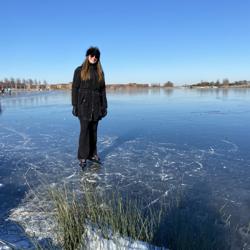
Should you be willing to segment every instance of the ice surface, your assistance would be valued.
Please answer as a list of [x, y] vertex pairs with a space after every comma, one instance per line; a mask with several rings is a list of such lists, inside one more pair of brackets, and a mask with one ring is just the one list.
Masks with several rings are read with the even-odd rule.
[[[6, 241], [23, 244], [27, 243], [25, 234], [4, 219], [10, 218], [23, 226], [25, 232], [30, 234], [35, 233], [37, 237], [55, 239], [53, 232], [53, 213], [47, 192], [49, 187], [67, 185], [76, 192], [80, 192], [81, 184], [86, 183], [101, 191], [117, 189], [123, 194], [127, 194], [133, 197], [141, 197], [145, 203], [145, 207], [150, 207], [163, 201], [170, 195], [174, 194], [180, 187], [192, 196], [197, 194], [190, 191], [196, 183], [201, 183], [197, 190], [200, 196], [199, 190], [203, 185], [208, 187], [210, 194], [208, 203], [213, 203], [219, 210], [223, 205], [225, 213], [232, 215], [231, 223], [239, 223], [241, 228], [246, 228], [250, 220], [249, 215], [249, 197], [250, 169], [248, 137], [249, 117], [236, 108], [230, 112], [223, 107], [217, 112], [213, 112], [214, 108], [207, 110], [207, 106], [201, 107], [206, 111], [195, 111], [197, 104], [189, 106], [191, 110], [184, 109], [171, 110], [171, 103], [164, 107], [165, 99], [159, 99], [152, 105], [152, 99], [147, 109], [136, 110], [140, 101], [136, 100], [137, 106], [128, 104], [125, 109], [119, 108], [119, 101], [111, 102], [109, 116], [106, 121], [102, 121], [98, 141], [98, 150], [103, 162], [102, 166], [90, 165], [83, 171], [79, 168], [76, 155], [79, 126], [78, 121], [71, 116], [70, 107], [62, 97], [67, 99], [68, 95], [49, 94], [44, 96], [36, 96], [30, 103], [30, 97], [26, 96], [13, 102], [9, 99], [3, 102], [3, 112], [0, 125], [0, 165], [1, 177], [0, 182], [1, 214], [3, 227], [0, 232], [0, 238]], [[11, 226], [13, 236], [11, 241], [5, 233]], [[240, 118], [244, 119], [245, 123], [236, 123]], [[223, 114], [223, 120], [217, 117]], [[130, 120], [131, 115], [136, 122]], [[247, 234], [242, 233], [245, 240]], [[203, 122], [204, 116], [208, 119]], [[156, 107], [159, 112], [155, 114]], [[247, 110], [247, 105], [242, 108]], [[128, 111], [133, 114], [127, 115]], [[175, 105], [179, 105], [176, 100]]]

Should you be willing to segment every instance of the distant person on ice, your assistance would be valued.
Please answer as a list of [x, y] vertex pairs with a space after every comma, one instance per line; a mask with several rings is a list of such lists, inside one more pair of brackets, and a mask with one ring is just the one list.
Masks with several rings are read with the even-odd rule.
[[82, 65], [76, 68], [74, 74], [72, 86], [72, 103], [73, 107], [72, 114], [78, 117], [80, 122], [80, 131], [78, 153], [79, 165], [82, 167], [86, 166], [87, 159], [95, 162], [100, 163], [100, 159], [97, 153], [97, 129], [99, 120], [100, 120], [107, 115], [107, 102], [105, 86], [104, 72], [103, 72], [100, 60], [100, 50], [96, 47], [90, 47], [86, 53], [86, 57]]

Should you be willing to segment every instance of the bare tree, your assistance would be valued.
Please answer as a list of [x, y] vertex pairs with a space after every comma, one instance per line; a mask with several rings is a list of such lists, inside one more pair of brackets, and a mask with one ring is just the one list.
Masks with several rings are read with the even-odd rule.
[[229, 86], [230, 83], [228, 79], [226, 77], [224, 80], [223, 78], [222, 85], [225, 87]]
[[220, 83], [219, 79], [218, 79], [215, 84], [217, 86], [221, 85], [220, 84]]
[[15, 81], [15, 87], [16, 89], [21, 87], [21, 82], [20, 78], [17, 78]]
[[13, 88], [15, 87], [15, 80], [12, 76], [10, 79], [10, 87]]
[[167, 82], [163, 84], [163, 87], [173, 87], [174, 85], [171, 81], [167, 81]]
[[26, 79], [23, 78], [22, 81], [22, 88], [25, 89], [26, 89]]
[[46, 91], [48, 88], [48, 84], [46, 80], [44, 80], [43, 83], [44, 84]]
[[8, 87], [9, 85], [9, 79], [8, 78], [4, 78], [4, 87]]

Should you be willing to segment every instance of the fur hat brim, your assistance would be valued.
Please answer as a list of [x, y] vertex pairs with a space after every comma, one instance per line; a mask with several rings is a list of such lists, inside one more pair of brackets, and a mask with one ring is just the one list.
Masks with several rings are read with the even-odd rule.
[[86, 56], [92, 55], [96, 55], [94, 56], [99, 59], [100, 57], [100, 50], [96, 47], [90, 47], [86, 52]]

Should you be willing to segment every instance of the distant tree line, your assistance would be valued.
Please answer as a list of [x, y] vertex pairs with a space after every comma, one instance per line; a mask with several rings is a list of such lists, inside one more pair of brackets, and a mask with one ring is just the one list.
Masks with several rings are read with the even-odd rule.
[[158, 83], [149, 83], [143, 84], [135, 83], [119, 84], [106, 84], [107, 88], [115, 89], [124, 88], [148, 88], [152, 87], [152, 88], [169, 87], [174, 87], [174, 83], [173, 83], [169, 81], [166, 81], [168, 82], [162, 84]]
[[235, 86], [244, 87], [250, 87], [250, 81], [244, 80], [231, 82], [226, 78], [222, 80], [222, 82], [221, 83], [218, 79], [215, 83], [214, 81], [210, 82], [206, 81], [202, 81], [198, 83], [189, 85], [185, 85], [191, 87], [231, 87]]
[[42, 81], [34, 79], [24, 79], [9, 77], [11, 78], [5, 78], [2, 80], [0, 80], [0, 84], [2, 88], [10, 88], [21, 89], [25, 89], [28, 87], [34, 87], [45, 86], [45, 88], [48, 84], [46, 80]]

